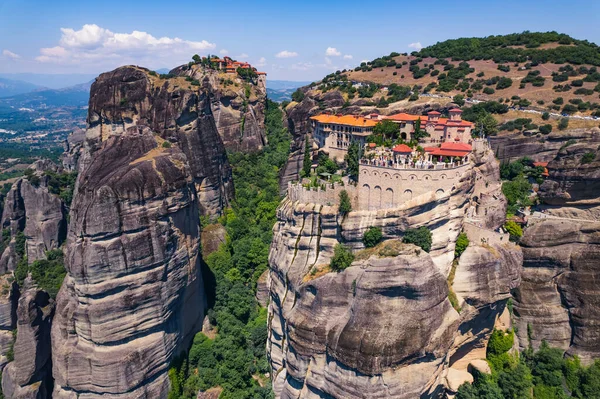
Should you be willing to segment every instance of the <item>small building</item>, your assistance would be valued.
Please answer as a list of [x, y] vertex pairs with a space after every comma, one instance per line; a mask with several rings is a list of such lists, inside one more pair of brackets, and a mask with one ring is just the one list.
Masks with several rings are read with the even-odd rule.
[[457, 142], [444, 142], [438, 147], [425, 147], [424, 150], [427, 156], [429, 162], [443, 162], [446, 160], [453, 162], [457, 161], [461, 163], [466, 162], [469, 154], [472, 152], [472, 146], [469, 144]]
[[436, 111], [430, 111], [427, 116], [421, 116], [404, 113], [396, 114], [381, 118], [397, 122], [400, 126], [400, 134], [402, 139], [407, 140], [412, 140], [416, 125], [418, 120], [420, 121], [420, 129], [424, 130], [430, 135], [427, 141], [435, 143], [440, 143], [448, 141], [458, 141], [466, 143], [471, 141], [471, 135], [474, 125], [472, 122], [462, 120], [462, 110], [455, 108], [449, 111], [449, 118], [442, 118], [440, 113]]
[[357, 141], [361, 148], [365, 145], [367, 137], [373, 133], [373, 128], [378, 122], [361, 116], [351, 115], [343, 115], [321, 114], [310, 118], [313, 129], [313, 138], [318, 147], [328, 154], [330, 158], [340, 161], [344, 159], [351, 142]]

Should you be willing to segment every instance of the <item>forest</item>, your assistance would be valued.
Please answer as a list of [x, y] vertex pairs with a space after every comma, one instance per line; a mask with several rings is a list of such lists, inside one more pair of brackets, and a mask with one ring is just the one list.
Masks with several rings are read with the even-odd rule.
[[272, 398], [272, 393], [269, 380], [263, 376], [269, 371], [265, 350], [267, 335], [267, 309], [259, 306], [255, 298], [256, 283], [259, 277], [268, 267], [267, 261], [272, 235], [271, 231], [276, 219], [275, 211], [280, 202], [279, 185], [279, 171], [287, 161], [291, 138], [283, 124], [283, 114], [277, 103], [267, 100], [265, 125], [269, 144], [260, 152], [254, 154], [230, 153], [229, 157], [233, 170], [236, 195], [232, 205], [219, 220], [227, 232], [227, 240], [218, 250], [205, 258], [216, 287], [214, 294], [214, 303], [208, 314], [211, 324], [217, 327], [217, 334], [213, 339], [200, 332], [196, 335], [187, 357], [175, 361], [169, 373], [172, 384], [169, 399], [195, 399], [197, 390], [206, 390], [212, 387], [223, 388], [220, 398]]

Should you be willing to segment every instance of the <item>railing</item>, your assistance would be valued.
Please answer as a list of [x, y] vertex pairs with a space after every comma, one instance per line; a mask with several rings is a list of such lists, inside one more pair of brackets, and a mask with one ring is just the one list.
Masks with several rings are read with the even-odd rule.
[[427, 163], [419, 164], [419, 163], [411, 165], [409, 164], [397, 164], [393, 162], [387, 161], [388, 162], [375, 160], [371, 161], [366, 159], [361, 159], [359, 164], [367, 166], [389, 169], [402, 170], [445, 170], [456, 169], [468, 165], [468, 162], [458, 163], [436, 163], [438, 164]]

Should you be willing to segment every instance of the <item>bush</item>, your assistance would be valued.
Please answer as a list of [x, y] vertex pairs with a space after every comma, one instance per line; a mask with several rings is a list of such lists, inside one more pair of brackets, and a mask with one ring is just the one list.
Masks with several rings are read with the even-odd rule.
[[463, 95], [459, 94], [458, 94], [453, 97], [453, 102], [457, 104], [460, 108], [461, 107], [465, 104], [465, 100]]
[[297, 89], [292, 95], [292, 100], [296, 102], [300, 102], [304, 99], [305, 95], [300, 89]]
[[363, 234], [363, 238], [362, 240], [365, 246], [365, 247], [370, 248], [375, 246], [381, 241], [383, 237], [381, 228], [377, 227], [371, 227]]
[[586, 164], [590, 163], [595, 160], [596, 154], [593, 152], [586, 152], [583, 156], [581, 160], [581, 163]]
[[431, 248], [432, 242], [432, 234], [427, 227], [421, 227], [417, 229], [410, 229], [406, 230], [403, 240], [404, 243], [411, 243], [421, 247], [424, 251], [429, 252]]
[[354, 256], [348, 248], [342, 244], [337, 243], [334, 249], [334, 254], [330, 262], [330, 266], [332, 270], [336, 271], [340, 271], [344, 270], [349, 267], [354, 260]]
[[352, 208], [350, 199], [348, 194], [346, 190], [342, 190], [339, 195], [339, 212], [344, 215], [350, 212], [351, 212]]
[[506, 333], [502, 331], [498, 330], [494, 330], [490, 337], [487, 348], [487, 354], [498, 355], [508, 352], [512, 348], [514, 341], [514, 333], [512, 330]]
[[516, 241], [517, 241], [522, 237], [523, 233], [521, 226], [514, 221], [508, 221], [504, 226], [505, 229], [510, 235], [511, 240]]
[[549, 134], [552, 130], [552, 125], [548, 124], [547, 124], [539, 127], [540, 132], [543, 134]]
[[505, 77], [501, 77], [498, 82], [496, 86], [497, 91], [498, 90], [505, 89], [511, 87], [513, 82], [512, 79]]
[[171, 148], [172, 145], [171, 144], [169, 141], [165, 141], [162, 143], [162, 147], [165, 148]]
[[562, 119], [561, 119], [558, 125], [558, 129], [561, 130], [565, 130], [568, 126], [569, 122], [568, 118], [564, 118]]
[[490, 95], [495, 93], [495, 90], [493, 88], [487, 87], [483, 89], [483, 93], [486, 94]]
[[542, 119], [545, 121], [549, 120], [550, 116], [549, 112], [544, 112], [542, 115]]
[[457, 239], [455, 247], [455, 258], [456, 258], [460, 257], [463, 252], [465, 251], [469, 244], [469, 240], [466, 234], [467, 233], [461, 232], [463, 233], [460, 233]]

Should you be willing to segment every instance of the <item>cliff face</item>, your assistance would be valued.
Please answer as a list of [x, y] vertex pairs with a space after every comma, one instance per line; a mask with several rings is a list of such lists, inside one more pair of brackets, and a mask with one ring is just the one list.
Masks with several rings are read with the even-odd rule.
[[50, 161], [38, 161], [30, 167], [34, 172], [34, 176], [39, 180], [39, 184], [33, 184], [26, 178], [22, 178], [16, 181], [7, 195], [2, 220], [2, 228], [10, 230], [11, 240], [0, 259], [0, 272], [4, 273], [15, 269], [18, 260], [18, 256], [15, 251], [15, 237], [18, 232], [22, 232], [25, 236], [25, 255], [30, 263], [36, 260], [45, 259], [45, 251], [58, 248], [65, 241], [67, 224], [65, 206], [59, 196], [49, 192], [48, 185], [48, 178], [42, 174], [47, 170], [56, 172], [59, 168]]
[[598, 199], [600, 184], [600, 161], [597, 155], [590, 162], [584, 161], [584, 155], [589, 152], [596, 153], [600, 140], [594, 140], [575, 144], [562, 148], [548, 166], [550, 176], [540, 187], [540, 196], [545, 203], [545, 214], [531, 216], [521, 244], [524, 254], [523, 281], [515, 296], [515, 313], [520, 344], [525, 348], [530, 342], [535, 348], [545, 339], [550, 345], [562, 348], [570, 354], [578, 354], [586, 364], [600, 356], [600, 304], [597, 300], [600, 294], [596, 282], [600, 276], [600, 242], [598, 238], [600, 230], [600, 203]]
[[[521, 257], [519, 249], [485, 227], [495, 225], [495, 214], [504, 212], [504, 208], [485, 212], [483, 207], [474, 216], [475, 198], [483, 192], [498, 195], [497, 165], [488, 153], [482, 155], [451, 192], [441, 197], [422, 195], [394, 209], [374, 211], [354, 211], [342, 218], [336, 206], [291, 202], [288, 198], [280, 205], [270, 256], [270, 287], [268, 355], [271, 363], [274, 389], [278, 398], [347, 397], [397, 398], [435, 397], [445, 391], [452, 392], [455, 373], [464, 376], [471, 360], [484, 357], [487, 339], [513, 288], [519, 284]], [[427, 226], [433, 233], [432, 250], [428, 253], [412, 245], [399, 242], [408, 227]], [[354, 249], [357, 257], [350, 267], [341, 272], [331, 272], [328, 266], [337, 242], [343, 242]], [[482, 225], [470, 230], [471, 245], [453, 269], [452, 264], [455, 239], [467, 222]], [[363, 250], [362, 235], [371, 225], [382, 228], [385, 241], [373, 249]], [[455, 273], [454, 287], [461, 310], [460, 314], [450, 304], [448, 276]], [[487, 233], [486, 245], [480, 241], [478, 230]]]
[[91, 154], [98, 150], [110, 137], [124, 134], [131, 128], [146, 129], [162, 138], [177, 145], [185, 154], [192, 178], [198, 194], [200, 213], [208, 215], [218, 214], [231, 198], [233, 191], [230, 168], [223, 143], [216, 126], [214, 117], [211, 111], [210, 96], [207, 90], [194, 86], [183, 77], [164, 79], [151, 75], [148, 70], [137, 67], [123, 67], [98, 76], [91, 89], [87, 131], [85, 144], [87, 149], [80, 161], [84, 169], [89, 165]]
[[[202, 131], [179, 131], [174, 125], [172, 134], [179, 138], [183, 151], [178, 145], [164, 146], [165, 140], [147, 126], [133, 125], [114, 133], [111, 126], [96, 120], [95, 116], [108, 116], [111, 112], [92, 107], [90, 111], [91, 125], [88, 134], [90, 149], [80, 172], [71, 210], [65, 257], [67, 275], [57, 298], [56, 313], [52, 327], [52, 357], [55, 398], [70, 398], [82, 394], [91, 398], [107, 394], [114, 398], [135, 398], [166, 397], [169, 387], [167, 372], [171, 359], [185, 348], [195, 332], [201, 328], [205, 304], [199, 254], [199, 201], [196, 189], [198, 176], [206, 175], [199, 164], [192, 166], [195, 160], [207, 158], [201, 148], [190, 147], [190, 143], [197, 143]], [[131, 84], [147, 87], [138, 70], [127, 69], [111, 75], [132, 72], [137, 78]], [[197, 99], [192, 93], [180, 93], [176, 100], [189, 104]], [[115, 85], [101, 86], [97, 82], [92, 93], [107, 93]], [[146, 102], [134, 102], [135, 91], [121, 94], [140, 106], [147, 106]], [[186, 149], [194, 156], [189, 159], [185, 154]], [[139, 109], [139, 115], [144, 115], [147, 110]], [[117, 87], [124, 82], [119, 77]]]
[[210, 106], [219, 134], [224, 145], [228, 150], [248, 152], [256, 151], [262, 148], [266, 141], [264, 125], [266, 94], [266, 79], [261, 75], [253, 81], [244, 80], [233, 73], [224, 73], [208, 69], [200, 65], [185, 65], [174, 69], [171, 73], [192, 78], [199, 81], [207, 91], [210, 101]]

